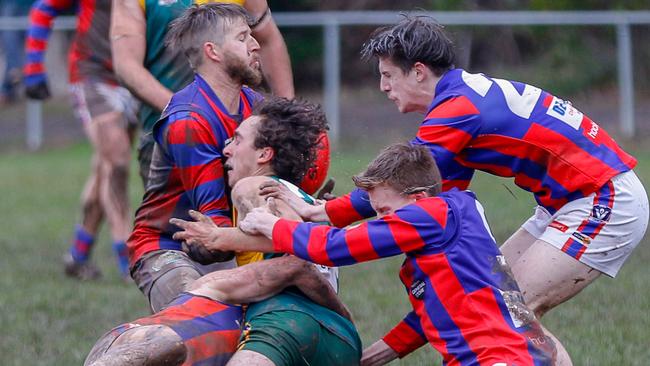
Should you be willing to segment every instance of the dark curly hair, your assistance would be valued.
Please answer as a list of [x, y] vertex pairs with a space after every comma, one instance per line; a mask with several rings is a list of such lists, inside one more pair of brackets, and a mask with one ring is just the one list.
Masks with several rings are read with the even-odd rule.
[[254, 143], [255, 148], [271, 147], [276, 154], [270, 164], [277, 176], [297, 185], [300, 182], [308, 170], [315, 162], [317, 150], [316, 145], [321, 134], [328, 130], [326, 117], [320, 105], [297, 99], [292, 100], [276, 97], [265, 101], [255, 109], [254, 114], [261, 117]]
[[429, 67], [438, 77], [454, 67], [455, 52], [453, 44], [441, 25], [428, 16], [414, 16], [404, 15], [404, 19], [395, 25], [380, 27], [373, 32], [368, 40], [362, 47], [361, 54], [363, 59], [367, 60], [373, 57], [387, 58], [399, 66], [404, 73], [408, 73], [416, 62], [420, 62]]

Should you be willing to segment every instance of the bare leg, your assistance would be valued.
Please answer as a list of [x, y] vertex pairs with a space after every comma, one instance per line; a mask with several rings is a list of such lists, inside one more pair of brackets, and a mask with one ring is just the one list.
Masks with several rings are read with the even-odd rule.
[[[511, 267], [516, 280], [521, 290], [527, 305], [540, 319], [548, 310], [573, 297], [599, 276], [600, 272], [589, 267], [562, 252], [546, 242], [539, 240], [523, 229], [519, 229], [512, 237], [508, 239], [501, 249]], [[557, 349], [557, 365], [572, 365], [569, 354], [559, 340], [543, 326], [544, 333], [555, 341]]]
[[81, 200], [82, 211], [81, 224], [84, 230], [92, 236], [96, 236], [104, 216], [100, 201], [100, 190], [99, 186], [101, 178], [100, 159], [98, 155], [94, 153], [91, 163], [91, 172], [85, 184], [84, 190], [82, 191]]
[[186, 348], [180, 337], [168, 327], [163, 325], [149, 325], [131, 329], [122, 334], [111, 343], [110, 335], [108, 334], [98, 341], [91, 351], [83, 366], [173, 366], [180, 365], [184, 362], [187, 352]]
[[275, 364], [270, 359], [263, 355], [253, 351], [245, 350], [237, 351], [227, 364], [226, 366], [239, 366], [237, 365], [246, 366], [274, 366]]
[[100, 162], [101, 175], [100, 184], [100, 200], [110, 227], [113, 239], [117, 241], [123, 241], [127, 239], [131, 230], [128, 199], [128, 173], [130, 161], [130, 137], [125, 125], [124, 117], [118, 112], [110, 112], [97, 117], [91, 122], [93, 131], [97, 138], [95, 139], [97, 152]]

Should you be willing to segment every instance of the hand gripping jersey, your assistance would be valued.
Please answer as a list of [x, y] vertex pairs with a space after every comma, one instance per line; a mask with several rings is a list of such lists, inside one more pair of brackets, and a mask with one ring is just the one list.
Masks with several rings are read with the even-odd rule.
[[69, 66], [70, 82], [74, 83], [86, 79], [91, 78], [116, 85], [118, 84], [113, 72], [109, 36], [111, 0], [39, 0], [34, 3], [30, 12], [30, 27], [27, 32], [26, 51], [26, 62], [24, 67], [25, 81], [27, 85], [35, 84], [45, 79], [44, 56], [54, 19], [63, 12], [73, 9], [77, 9], [78, 21], [75, 36], [69, 52]]
[[199, 296], [186, 293], [182, 293], [165, 309], [155, 314], [119, 326], [110, 331], [97, 342], [109, 346], [122, 334], [130, 329], [142, 326], [153, 325], [165, 325], [172, 329], [182, 340], [186, 347], [187, 355], [183, 366], [190, 366], [211, 365], [216, 366], [225, 365], [236, 350], [237, 343], [241, 332], [242, 309], [240, 306], [230, 305]]
[[[234, 3], [242, 6], [245, 1], [231, 1], [225, 0], [221, 1], [191, 0], [140, 0], [140, 4], [144, 12], [146, 21], [146, 40], [147, 48], [144, 63], [144, 67], [165, 87], [175, 92], [183, 88], [192, 81], [193, 72], [186, 58], [182, 53], [176, 52], [165, 46], [165, 39], [170, 23], [177, 18], [188, 8], [195, 3], [199, 4], [212, 2], [227, 3]], [[140, 110], [140, 119], [144, 132], [149, 132], [160, 116], [158, 112], [149, 106], [143, 103]]]
[[274, 251], [291, 253], [309, 261], [330, 266], [347, 265], [405, 253], [406, 257], [400, 272], [400, 278], [406, 288], [413, 310], [400, 325], [383, 339], [402, 356], [428, 341], [442, 355], [445, 364], [470, 365], [551, 365], [554, 350], [550, 339], [545, 337], [533, 314], [523, 305], [523, 297], [508, 270], [485, 221], [482, 208], [472, 193], [454, 189], [437, 197], [425, 198], [398, 210], [394, 214], [345, 229], [339, 229], [312, 223], [301, 223], [280, 219], [273, 228]]
[[[636, 160], [621, 149], [606, 131], [567, 102], [531, 85], [473, 74], [460, 69], [454, 69], [446, 73], [436, 85], [435, 95], [425, 119], [411, 143], [427, 146], [435, 159], [443, 179], [443, 191], [455, 187], [466, 190], [476, 169], [503, 177], [513, 177], [516, 185], [534, 194], [537, 203], [553, 214], [567, 202], [590, 195], [598, 190], [616, 175], [631, 170], [636, 164]], [[327, 202], [327, 211], [344, 222], [367, 216], [371, 210], [366, 200], [360, 199], [361, 192], [355, 192], [335, 202]], [[344, 211], [349, 212], [346, 219]]]
[[127, 242], [131, 267], [145, 253], [160, 249], [181, 250], [181, 243], [173, 240], [172, 236], [178, 229], [167, 222], [172, 216], [187, 220], [191, 220], [188, 214], [189, 209], [197, 210], [210, 217], [218, 226], [231, 226], [230, 207], [223, 170], [222, 151], [226, 140], [232, 137], [239, 122], [251, 114], [252, 105], [261, 98], [249, 88], [243, 88], [240, 94], [240, 108], [237, 116], [231, 116], [209, 86], [200, 76], [196, 75], [194, 82], [174, 95], [153, 132], [156, 143], [154, 151], [149, 180], [141, 206], [137, 209], [133, 232]]

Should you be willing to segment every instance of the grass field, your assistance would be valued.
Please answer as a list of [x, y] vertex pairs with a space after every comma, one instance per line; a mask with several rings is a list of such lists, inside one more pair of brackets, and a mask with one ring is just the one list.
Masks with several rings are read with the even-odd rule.
[[[0, 240], [0, 319], [0, 365], [79, 365], [97, 338], [114, 325], [147, 314], [145, 300], [133, 283], [126, 284], [118, 279], [105, 230], [100, 239], [94, 256], [106, 276], [99, 282], [81, 283], [65, 278], [62, 273], [60, 257], [67, 248], [78, 213], [78, 198], [88, 170], [90, 150], [84, 145], [30, 154], [16, 153], [0, 155], [0, 164], [3, 172], [0, 181], [0, 220], [2, 231]], [[575, 365], [648, 365], [650, 358], [650, 290], [648, 286], [650, 248], [647, 237], [615, 280], [603, 277], [571, 301], [550, 312], [543, 322], [561, 339], [573, 358]], [[341, 297], [352, 309], [365, 345], [370, 344], [399, 320], [408, 310], [407, 298], [397, 276], [401, 258], [394, 258], [343, 269], [341, 276]], [[479, 175], [471, 187], [484, 204], [494, 235], [501, 243], [532, 213], [532, 197], [505, 180]], [[334, 154], [331, 171], [338, 181], [337, 193], [344, 193], [350, 186], [348, 177], [361, 169], [375, 153], [375, 149]], [[428, 365], [440, 363], [440, 357], [426, 347], [394, 365]], [[637, 149], [632, 152], [641, 160], [637, 172], [645, 183], [650, 182], [650, 150]], [[134, 208], [139, 203], [142, 192], [139, 180], [134, 174], [131, 180], [131, 195]]]

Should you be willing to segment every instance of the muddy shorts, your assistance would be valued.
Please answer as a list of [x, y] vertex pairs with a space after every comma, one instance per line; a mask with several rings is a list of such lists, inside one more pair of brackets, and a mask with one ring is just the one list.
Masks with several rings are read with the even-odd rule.
[[235, 268], [234, 260], [207, 265], [203, 265], [190, 259], [185, 252], [174, 250], [159, 250], [143, 255], [134, 266], [131, 271], [131, 275], [138, 287], [148, 299], [152, 312], [157, 312], [163, 309], [180, 293], [187, 290], [188, 286], [195, 280], [206, 274], [217, 270]]
[[80, 82], [74, 83], [70, 86], [70, 90], [74, 112], [78, 119], [85, 125], [91, 123], [93, 119], [104, 114], [112, 112], [120, 112], [124, 117], [124, 128], [134, 128], [137, 124], [137, 115], [138, 103], [128, 90], [120, 86], [94, 80], [85, 80]]
[[298, 311], [273, 311], [255, 316], [245, 324], [238, 349], [253, 351], [263, 355], [273, 361], [276, 366], [292, 366], [296, 365], [327, 366], [343, 365], [347, 366], [358, 365], [361, 352], [359, 343], [359, 348], [354, 347], [330, 331], [309, 315]]

